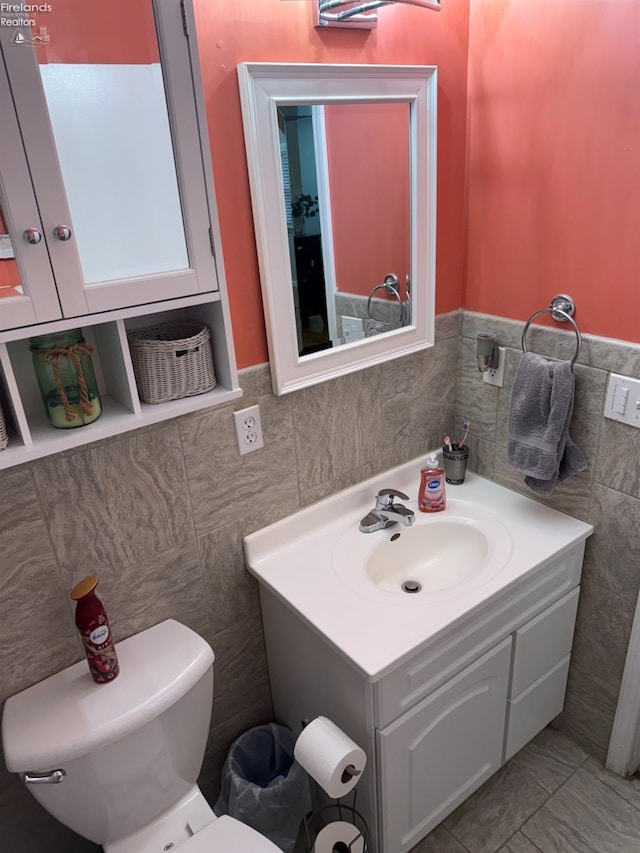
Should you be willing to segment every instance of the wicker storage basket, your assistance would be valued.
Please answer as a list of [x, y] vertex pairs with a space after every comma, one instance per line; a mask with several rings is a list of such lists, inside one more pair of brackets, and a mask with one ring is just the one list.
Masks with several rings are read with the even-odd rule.
[[134, 330], [128, 333], [128, 338], [138, 390], [141, 400], [147, 403], [159, 403], [203, 393], [212, 389], [216, 384], [212, 355], [210, 330], [204, 323], [191, 321], [180, 321]]
[[8, 437], [6, 429], [6, 425], [3, 412], [0, 406], [0, 451], [4, 450], [8, 444]]

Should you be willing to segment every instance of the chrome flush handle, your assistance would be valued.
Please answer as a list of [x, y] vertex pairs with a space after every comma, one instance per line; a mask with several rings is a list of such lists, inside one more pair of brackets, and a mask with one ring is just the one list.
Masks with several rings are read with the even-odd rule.
[[21, 776], [25, 784], [57, 784], [63, 781], [66, 775], [65, 769], [57, 769], [46, 773], [38, 773], [24, 772]]

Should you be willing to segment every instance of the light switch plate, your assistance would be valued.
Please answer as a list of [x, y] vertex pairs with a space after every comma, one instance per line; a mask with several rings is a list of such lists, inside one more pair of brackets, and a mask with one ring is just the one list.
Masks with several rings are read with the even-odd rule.
[[640, 380], [612, 373], [609, 378], [604, 410], [605, 417], [640, 428]]
[[342, 315], [342, 328], [344, 340], [345, 343], [356, 341], [364, 338], [363, 319]]

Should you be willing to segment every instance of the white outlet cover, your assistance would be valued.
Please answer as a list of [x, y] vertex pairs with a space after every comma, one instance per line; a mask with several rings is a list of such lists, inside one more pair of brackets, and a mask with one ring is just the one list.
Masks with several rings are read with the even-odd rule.
[[505, 347], [499, 347], [499, 359], [497, 368], [487, 370], [483, 375], [483, 382], [498, 387], [503, 387], [504, 383], [504, 373], [506, 354]]
[[233, 412], [234, 424], [238, 445], [239, 454], [242, 455], [259, 449], [264, 446], [259, 406], [253, 405]]

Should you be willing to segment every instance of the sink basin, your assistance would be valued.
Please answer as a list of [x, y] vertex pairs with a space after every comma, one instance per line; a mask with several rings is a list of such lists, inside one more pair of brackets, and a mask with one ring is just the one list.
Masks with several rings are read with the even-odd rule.
[[341, 581], [354, 591], [373, 598], [395, 597], [399, 603], [411, 603], [425, 597], [453, 595], [462, 588], [469, 588], [488, 581], [504, 567], [511, 552], [511, 538], [506, 528], [494, 514], [480, 507], [455, 500], [443, 513], [431, 514], [416, 513], [416, 522], [411, 528], [397, 524], [384, 530], [366, 534], [355, 528], [347, 530], [336, 542], [333, 552], [334, 569]]

